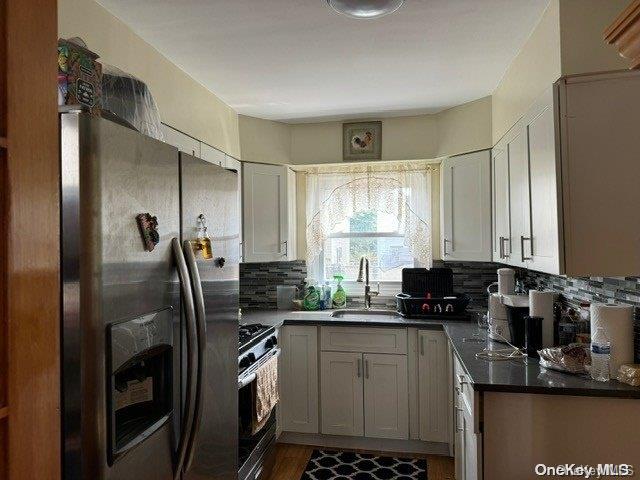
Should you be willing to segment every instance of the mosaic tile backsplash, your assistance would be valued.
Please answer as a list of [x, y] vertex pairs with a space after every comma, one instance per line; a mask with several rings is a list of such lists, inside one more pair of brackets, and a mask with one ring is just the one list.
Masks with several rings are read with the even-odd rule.
[[[582, 302], [606, 302], [611, 300], [636, 306], [635, 342], [636, 361], [640, 363], [640, 277], [625, 277], [613, 278], [603, 277], [575, 278], [558, 276], [517, 268], [517, 277], [523, 280], [526, 287], [552, 290], [560, 293], [560, 300], [566, 304], [576, 307]], [[287, 262], [251, 263], [240, 264], [240, 308], [277, 309], [276, 290], [277, 285], [295, 285], [302, 289], [307, 273], [306, 264], [304, 260]], [[486, 287], [497, 280], [496, 270], [504, 265], [490, 262], [446, 262], [435, 260], [434, 267], [448, 266], [453, 269], [454, 287], [455, 292], [470, 294], [472, 301], [469, 308], [484, 309], [487, 305]], [[379, 307], [395, 308], [395, 300], [391, 297], [379, 297], [372, 300]], [[361, 306], [361, 299], [351, 295], [349, 306]]]
[[277, 285], [293, 285], [303, 289], [304, 280], [307, 276], [307, 269], [305, 260], [297, 260], [286, 262], [246, 263], [240, 263], [240, 275], [239, 300], [240, 308], [277, 309]]

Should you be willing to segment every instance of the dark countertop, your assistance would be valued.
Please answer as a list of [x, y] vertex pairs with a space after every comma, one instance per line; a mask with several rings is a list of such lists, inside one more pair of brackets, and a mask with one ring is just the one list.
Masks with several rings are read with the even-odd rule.
[[496, 349], [505, 348], [505, 345], [487, 339], [487, 330], [480, 329], [474, 322], [455, 320], [420, 320], [371, 315], [347, 319], [331, 317], [331, 311], [319, 311], [313, 312], [295, 311], [263, 310], [261, 311], [244, 311], [241, 320], [241, 324], [260, 323], [278, 327], [284, 325], [331, 325], [356, 326], [413, 327], [428, 329], [443, 329], [452, 344], [455, 353], [465, 370], [476, 391], [587, 396], [601, 397], [640, 398], [640, 387], [635, 387], [612, 380], [608, 382], [597, 382], [586, 376], [572, 375], [541, 368], [537, 359], [501, 360], [491, 361], [477, 358], [476, 354], [485, 348]]

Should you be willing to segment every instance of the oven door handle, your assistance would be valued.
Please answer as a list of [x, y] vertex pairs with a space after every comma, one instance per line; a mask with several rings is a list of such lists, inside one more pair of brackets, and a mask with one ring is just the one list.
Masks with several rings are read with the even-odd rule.
[[279, 357], [281, 353], [281, 349], [276, 347], [271, 353], [265, 361], [260, 361], [248, 371], [243, 373], [243, 374], [238, 380], [238, 390], [244, 387], [252, 382], [256, 379], [257, 373], [256, 373], [260, 366], [261, 366], [269, 360], [274, 357]]
[[171, 244], [181, 286], [182, 300], [185, 311], [187, 359], [185, 408], [182, 420], [181, 434], [179, 438], [174, 473], [174, 478], [179, 479], [182, 474], [182, 470], [187, 451], [188, 443], [193, 425], [194, 413], [194, 405], [196, 394], [196, 385], [193, 374], [196, 370], [198, 358], [196, 352], [196, 345], [197, 339], [194, 300], [187, 266], [178, 238], [173, 238]]
[[195, 307], [195, 311], [197, 346], [197, 354], [198, 362], [196, 372], [196, 391], [193, 424], [188, 442], [186, 458], [183, 470], [184, 472], [188, 471], [193, 460], [194, 446], [198, 434], [201, 421], [203, 404], [203, 384], [205, 365], [206, 335], [206, 315], [201, 280], [193, 249], [190, 241], [186, 240], [183, 243], [183, 250], [187, 266], [190, 276]]

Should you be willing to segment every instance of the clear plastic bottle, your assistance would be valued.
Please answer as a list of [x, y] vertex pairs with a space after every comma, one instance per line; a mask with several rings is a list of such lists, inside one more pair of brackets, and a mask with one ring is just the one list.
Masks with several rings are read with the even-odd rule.
[[603, 328], [602, 327], [598, 327], [596, 332], [591, 339], [591, 377], [597, 381], [605, 382], [610, 380], [610, 358], [611, 346], [608, 338]]

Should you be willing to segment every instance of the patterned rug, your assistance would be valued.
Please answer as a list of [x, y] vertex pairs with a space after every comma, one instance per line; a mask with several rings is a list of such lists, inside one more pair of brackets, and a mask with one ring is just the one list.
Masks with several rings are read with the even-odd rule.
[[351, 452], [333, 452], [315, 449], [300, 480], [427, 480], [427, 463], [425, 459], [412, 459], [381, 456]]

